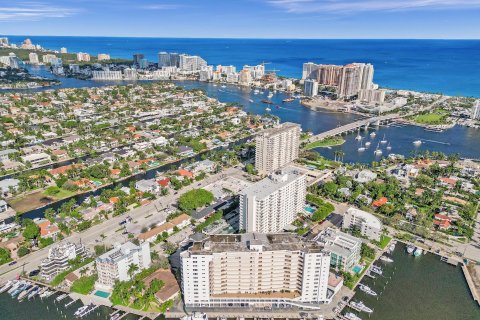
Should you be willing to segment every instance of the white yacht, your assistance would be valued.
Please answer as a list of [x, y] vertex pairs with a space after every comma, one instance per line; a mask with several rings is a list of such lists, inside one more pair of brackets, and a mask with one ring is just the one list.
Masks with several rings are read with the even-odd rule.
[[376, 134], [374, 131], [370, 133], [370, 137], [374, 138], [376, 135]]
[[221, 88], [226, 88], [226, 85], [222, 85]]
[[273, 97], [273, 93], [271, 92], [270, 91], [267, 97], [270, 98], [272, 98]]
[[422, 141], [420, 140], [416, 140], [412, 143], [416, 146], [420, 146], [422, 143]]
[[365, 144], [366, 147], [369, 147], [371, 144], [371, 142], [367, 141]]
[[362, 301], [359, 302], [351, 302], [350, 304], [352, 308], [357, 310], [360, 311], [368, 313], [372, 313], [374, 311], [365, 305]]
[[390, 258], [386, 256], [381, 256], [380, 259], [381, 261], [390, 263], [393, 262], [393, 259]]
[[79, 316], [85, 312], [89, 307], [89, 305], [84, 305], [86, 306], [83, 306], [77, 309], [77, 310], [74, 314], [74, 316], [78, 317]]
[[420, 256], [423, 252], [423, 250], [421, 248], [417, 247], [414, 252], [413, 255], [416, 257]]
[[2, 293], [8, 290], [14, 283], [12, 280], [9, 280], [8, 282], [4, 284], [2, 288], [0, 289], [0, 293]]
[[375, 151], [374, 152], [375, 155], [378, 156], [382, 155], [383, 153], [381, 149], [380, 150], [379, 145], [377, 145], [377, 147]]
[[349, 312], [344, 315], [344, 317], [348, 320], [363, 320], [355, 314], [351, 312]]
[[270, 112], [271, 110], [272, 109], [267, 107], [265, 110], [265, 111]]
[[386, 148], [387, 150], [391, 150], [392, 148], [389, 142]]
[[377, 293], [374, 291], [369, 287], [365, 285], [361, 284], [359, 284], [359, 289], [369, 295], [373, 296], [377, 296]]

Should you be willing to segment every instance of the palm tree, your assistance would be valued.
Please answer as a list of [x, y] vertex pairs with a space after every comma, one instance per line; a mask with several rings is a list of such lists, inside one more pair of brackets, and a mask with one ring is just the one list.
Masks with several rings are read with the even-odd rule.
[[136, 270], [137, 272], [139, 268], [136, 264], [132, 263], [131, 265], [130, 263], [127, 273], [128, 274], [131, 279], [132, 277], [132, 275], [136, 273]]

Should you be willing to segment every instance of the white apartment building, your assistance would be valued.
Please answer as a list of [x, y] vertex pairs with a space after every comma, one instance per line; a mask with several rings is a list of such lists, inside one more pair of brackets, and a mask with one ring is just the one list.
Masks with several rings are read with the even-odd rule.
[[302, 80], [308, 80], [306, 79], [315, 80], [317, 77], [317, 70], [319, 66], [317, 64], [310, 62], [303, 64], [302, 73]]
[[40, 267], [40, 277], [48, 281], [52, 280], [55, 276], [64, 271], [68, 270], [70, 267], [69, 260], [75, 259], [77, 257], [85, 258], [87, 256], [87, 252], [85, 248], [82, 244], [75, 244], [66, 242], [54, 246], [50, 248], [47, 258], [42, 261]]
[[138, 76], [137, 70], [132, 68], [125, 68], [123, 71], [123, 75], [125, 80], [137, 80]]
[[360, 88], [361, 78], [361, 73], [360, 69], [357, 65], [353, 64], [345, 65], [341, 70], [338, 83], [337, 93], [338, 97], [342, 98], [346, 97], [347, 98], [354, 96], [358, 94]]
[[77, 52], [77, 61], [82, 61], [89, 62], [91, 57], [90, 56], [88, 53], [79, 52], [78, 54]]
[[382, 229], [382, 224], [380, 220], [372, 214], [356, 208], [350, 207], [347, 211], [344, 216], [342, 227], [343, 229], [347, 229], [358, 228], [362, 235], [372, 240], [380, 241]]
[[241, 70], [239, 74], [239, 84], [247, 86], [251, 84], [252, 80], [252, 76], [250, 71], [243, 69], [245, 70]]
[[359, 91], [359, 95], [358, 100], [362, 102], [371, 103], [377, 103], [381, 104], [385, 101], [386, 91], [381, 89], [362, 89]]
[[42, 62], [46, 64], [51, 63], [52, 59], [56, 59], [57, 58], [56, 55], [52, 54], [46, 54], [42, 56]]
[[318, 93], [318, 82], [314, 80], [305, 80], [304, 83], [304, 95], [312, 97], [317, 95]]
[[283, 231], [285, 227], [292, 223], [296, 218], [297, 214], [302, 211], [305, 205], [306, 191], [306, 179], [305, 175], [299, 172], [295, 168], [287, 167], [252, 185], [241, 191], [239, 208], [240, 208], [239, 228], [248, 232], [275, 233]]
[[285, 307], [296, 306], [314, 310], [318, 310], [320, 304], [328, 302], [331, 295], [327, 287], [329, 274], [330, 255], [314, 242], [305, 242], [299, 237], [290, 233], [270, 234], [247, 233], [234, 235], [213, 235], [200, 242], [196, 242], [187, 250], [181, 253], [182, 292], [186, 307], [215, 307], [219, 308], [246, 307]]
[[250, 72], [252, 79], [258, 79], [262, 78], [265, 74], [265, 68], [263, 64], [254, 66], [244, 65], [243, 70], [246, 70]]
[[317, 235], [315, 239], [326, 251], [330, 252], [330, 263], [331, 267], [338, 271], [344, 271], [351, 272], [354, 266], [360, 261], [361, 255], [361, 247], [362, 241], [359, 239], [343, 232], [337, 229], [334, 229], [329, 227]]
[[138, 266], [137, 273], [151, 266], [150, 246], [148, 242], [144, 242], [139, 247], [131, 242], [126, 242], [96, 258], [96, 265], [98, 276], [96, 287], [108, 290], [112, 288], [116, 281], [126, 281], [130, 280], [129, 268], [132, 264]]
[[110, 60], [111, 58], [109, 54], [100, 53], [99, 55], [98, 53], [97, 60], [100, 61]]
[[106, 70], [102, 71], [92, 71], [92, 79], [95, 80], [102, 80], [117, 81], [122, 80], [122, 72], [120, 71], [113, 71]]
[[206, 67], [207, 66], [207, 62], [205, 60], [198, 56], [193, 56], [182, 54], [181, 56], [180, 54], [179, 68], [183, 71], [191, 72], [195, 72], [200, 71], [202, 67]]
[[30, 64], [34, 64], [35, 65], [39, 64], [39, 61], [38, 54], [34, 52], [30, 52], [32, 53], [29, 53], [29, 60]]
[[275, 128], [268, 129], [260, 133], [256, 137], [256, 143], [255, 166], [256, 170], [261, 174], [268, 174], [292, 162], [298, 158], [300, 139], [300, 126], [297, 124], [287, 122]]
[[232, 65], [227, 66], [217, 65], [216, 67], [216, 71], [222, 72], [221, 73], [226, 75], [232, 73], [236, 73], [236, 67]]

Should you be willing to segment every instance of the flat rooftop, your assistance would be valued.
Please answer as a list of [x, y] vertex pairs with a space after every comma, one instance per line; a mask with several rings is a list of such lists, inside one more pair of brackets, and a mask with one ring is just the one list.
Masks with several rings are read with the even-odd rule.
[[267, 129], [259, 133], [259, 136], [264, 137], [268, 137], [276, 135], [292, 129], [299, 129], [300, 131], [300, 126], [297, 124], [289, 122], [286, 122], [280, 125], [280, 126]]
[[299, 236], [289, 233], [263, 234], [258, 233], [247, 233], [243, 234], [235, 234], [213, 235], [200, 242], [195, 242], [192, 246], [189, 251], [194, 254], [196, 253], [201, 254], [228, 252], [242, 252], [257, 251], [258, 246], [262, 246], [262, 251], [301, 251], [313, 253], [322, 251], [322, 247], [316, 243], [303, 241]]
[[275, 172], [269, 176], [254, 184], [242, 190], [241, 194], [247, 195], [252, 197], [255, 196], [259, 199], [265, 198], [277, 190], [287, 185], [305, 175], [294, 167], [286, 167]]

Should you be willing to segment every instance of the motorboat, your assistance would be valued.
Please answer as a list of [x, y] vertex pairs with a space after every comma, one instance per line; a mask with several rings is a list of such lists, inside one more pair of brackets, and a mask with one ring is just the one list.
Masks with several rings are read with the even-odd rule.
[[381, 261], [389, 263], [393, 262], [393, 259], [390, 258], [386, 256], [381, 256], [380, 259]]
[[79, 316], [85, 312], [89, 307], [89, 305], [84, 305], [86, 306], [83, 306], [77, 309], [77, 310], [74, 314], [74, 316], [78, 317]]
[[387, 142], [385, 135], [384, 133], [383, 139], [379, 142], [382, 144], [386, 144]]
[[376, 135], [376, 133], [375, 132], [371, 132], [370, 135], [370, 137], [374, 138]]
[[27, 300], [29, 300], [33, 298], [40, 292], [41, 288], [39, 286], [35, 287], [29, 294], [28, 293]]
[[226, 88], [226, 85], [222, 85], [221, 88]]
[[371, 142], [367, 141], [365, 144], [366, 147], [369, 147], [371, 144]]
[[420, 256], [423, 252], [423, 250], [421, 248], [417, 247], [413, 253], [414, 256], [416, 257]]
[[29, 283], [25, 283], [25, 282], [23, 283], [18, 287], [10, 294], [12, 298], [16, 297], [18, 295], [23, 291], [25, 290], [30, 286]]
[[0, 290], [0, 293], [6, 292], [13, 284], [14, 286], [14, 282], [11, 280], [8, 281], [8, 282], [4, 284]]
[[389, 142], [386, 148], [387, 150], [391, 150], [392, 148]]
[[369, 287], [365, 285], [361, 284], [359, 284], [359, 289], [369, 295], [373, 296], [377, 296], [377, 293], [374, 291]]
[[267, 107], [265, 110], [265, 111], [270, 112], [271, 110], [272, 109]]
[[291, 97], [289, 98], [283, 99], [282, 102], [287, 103], [287, 102], [291, 102], [295, 100], [295, 99]]
[[267, 97], [270, 98], [272, 98], [273, 97], [273, 93], [271, 92], [270, 92]]
[[383, 270], [379, 267], [375, 265], [372, 265], [370, 269], [370, 271], [379, 275], [382, 275], [383, 274]]
[[420, 140], [416, 140], [412, 143], [416, 146], [420, 146], [422, 143], [422, 141]]
[[249, 100], [250, 103], [254, 103], [254, 100], [250, 99]]
[[16, 290], [22, 285], [26, 282], [23, 281], [17, 281], [17, 282], [13, 284], [11, 288], [8, 290], [8, 294], [11, 294]]
[[261, 102], [267, 104], [273, 104], [273, 101], [266, 99], [262, 99]]
[[357, 302], [351, 302], [350, 305], [352, 308], [357, 310], [360, 311], [368, 313], [372, 313], [373, 311], [372, 309], [368, 307], [361, 301]]
[[344, 315], [344, 317], [348, 320], [363, 320], [355, 314], [351, 312], [349, 312]]
[[408, 245], [407, 248], [407, 250], [406, 248], [408, 254], [412, 254], [414, 252], [415, 248], [414, 246], [410, 245]]

